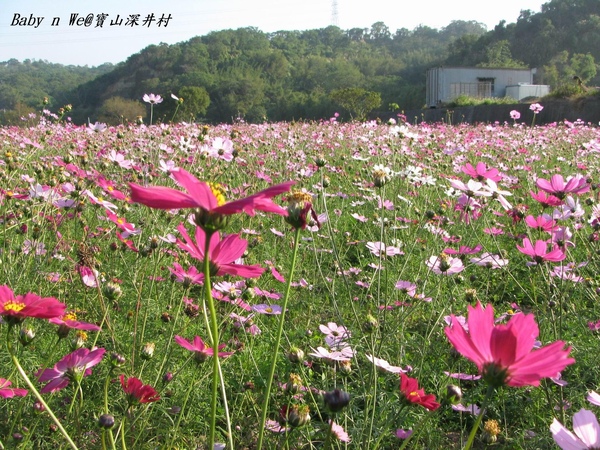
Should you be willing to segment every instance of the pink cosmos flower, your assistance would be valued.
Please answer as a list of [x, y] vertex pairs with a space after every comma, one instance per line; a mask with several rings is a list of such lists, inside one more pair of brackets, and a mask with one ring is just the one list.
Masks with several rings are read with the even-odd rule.
[[582, 194], [588, 192], [590, 188], [590, 186], [582, 175], [578, 174], [574, 176], [569, 176], [565, 181], [562, 175], [558, 174], [554, 174], [550, 180], [540, 178], [536, 179], [536, 184], [541, 190], [553, 195], [563, 200], [567, 193]]
[[124, 392], [127, 395], [129, 404], [131, 405], [135, 403], [147, 403], [159, 401], [160, 397], [155, 389], [149, 385], [144, 385], [141, 380], [135, 377], [131, 377], [126, 380], [122, 373], [120, 376], [120, 382]]
[[366, 246], [372, 254], [378, 257], [382, 257], [400, 255], [405, 254], [397, 247], [391, 246], [387, 246], [382, 242], [367, 242]]
[[52, 369], [39, 370], [36, 375], [40, 382], [49, 382], [39, 391], [42, 393], [51, 393], [65, 388], [71, 380], [79, 380], [84, 377], [92, 374], [91, 368], [101, 361], [106, 350], [102, 348], [90, 351], [88, 348], [80, 348], [62, 358]]
[[5, 398], [11, 398], [15, 396], [24, 396], [29, 392], [25, 389], [17, 388], [10, 388], [12, 383], [8, 380], [0, 377], [0, 397]]
[[[209, 357], [213, 356], [214, 352], [212, 347], [206, 345], [202, 339], [198, 336], [194, 336], [193, 342], [190, 342], [180, 336], [176, 335], [174, 338], [175, 342], [187, 350], [194, 352], [194, 356], [197, 361], [202, 362], [206, 360]], [[219, 352], [218, 355], [220, 357], [227, 357], [233, 354], [233, 352]], [[225, 347], [226, 344], [219, 344], [219, 350]]]
[[456, 274], [464, 270], [464, 266], [462, 260], [458, 258], [451, 257], [443, 253], [439, 256], [431, 256], [426, 262], [426, 264], [430, 269], [433, 273], [440, 275], [451, 275]]
[[586, 397], [586, 398], [589, 402], [593, 404], [593, 405], [600, 406], [600, 394], [594, 391], [589, 391]]
[[553, 247], [551, 251], [547, 251], [548, 242], [541, 240], [537, 240], [534, 246], [528, 238], [524, 238], [523, 243], [523, 247], [517, 245], [518, 250], [522, 253], [531, 257], [534, 260], [526, 265], [533, 265], [540, 264], [546, 261], [557, 262], [564, 260], [566, 255], [562, 249], [557, 244], [553, 244]]
[[530, 105], [529, 109], [535, 114], [537, 114], [543, 110], [543, 106], [538, 103], [534, 103]]
[[535, 217], [531, 215], [526, 216], [524, 220], [526, 224], [530, 227], [541, 231], [545, 231], [551, 233], [555, 230], [557, 226], [556, 221], [552, 219], [552, 217], [546, 214], [542, 214], [542, 215]]
[[558, 206], [562, 204], [562, 200], [555, 196], [543, 191], [539, 191], [537, 194], [532, 191], [530, 191], [530, 196], [544, 207], [554, 207]]
[[458, 250], [453, 249], [451, 248], [447, 248], [443, 250], [443, 253], [447, 255], [461, 255], [474, 254], [480, 252], [483, 248], [481, 244], [478, 244], [474, 247], [470, 247], [462, 245], [460, 246]]
[[331, 352], [323, 347], [318, 346], [316, 350], [314, 348], [312, 353], [308, 354], [316, 358], [322, 359], [333, 362], [335, 361], [339, 362], [343, 362], [350, 361], [354, 355], [354, 351], [349, 347], [345, 347], [338, 351]]
[[452, 325], [445, 328], [446, 336], [458, 352], [475, 363], [483, 377], [490, 385], [497, 387], [504, 385], [513, 386], [538, 386], [542, 378], [554, 377], [567, 366], [574, 363], [574, 359], [568, 357], [571, 348], [564, 349], [565, 342], [559, 341], [534, 350], [535, 343], [539, 330], [532, 314], [517, 313], [512, 316], [506, 325], [494, 325], [494, 309], [490, 304], [484, 308], [479, 301], [475, 307], [468, 306], [468, 333], [453, 314], [451, 317]]
[[483, 189], [483, 185], [481, 182], [470, 179], [466, 184], [459, 180], [455, 179], [450, 179], [450, 184], [453, 188], [465, 193], [466, 197], [481, 196], [491, 196], [491, 193]]
[[502, 177], [499, 173], [498, 169], [494, 168], [487, 168], [486, 164], [482, 162], [478, 162], [475, 168], [471, 163], [465, 164], [461, 169], [462, 172], [481, 182], [485, 180], [485, 179], [489, 179], [495, 182], [501, 181]]
[[521, 116], [519, 111], [515, 110], [511, 110], [513, 111], [510, 111], [510, 115], [511, 119], [516, 120], [520, 119]]
[[344, 326], [338, 325], [334, 322], [330, 322], [325, 325], [319, 325], [319, 329], [325, 336], [325, 341], [330, 348], [336, 347], [335, 348], [346, 346], [345, 342], [350, 338], [351, 332]]
[[417, 286], [413, 283], [408, 281], [400, 280], [395, 284], [396, 289], [401, 290], [399, 291], [403, 292], [412, 297], [416, 294], [416, 290]]
[[351, 441], [351, 439], [348, 434], [341, 425], [338, 424], [331, 420], [330, 421], [330, 431], [334, 437], [336, 439], [342, 442], [346, 442], [347, 443]]
[[424, 388], [419, 389], [418, 380], [407, 376], [403, 373], [400, 374], [401, 381], [400, 386], [400, 390], [408, 404], [415, 404], [423, 406], [430, 411], [434, 411], [441, 406], [436, 400], [435, 394], [425, 394]]
[[53, 324], [57, 325], [64, 331], [70, 329], [75, 329], [89, 331], [100, 331], [100, 327], [94, 324], [80, 321], [76, 319], [78, 318], [74, 312], [69, 312], [59, 317], [54, 318], [50, 318], [48, 321]]
[[256, 304], [251, 307], [253, 311], [260, 314], [271, 315], [279, 315], [281, 314], [283, 310], [281, 306], [277, 305], [261, 304]]
[[29, 317], [45, 319], [62, 316], [66, 309], [66, 305], [60, 302], [55, 297], [41, 297], [33, 293], [15, 296], [13, 291], [5, 284], [0, 287], [0, 316], [9, 322], [18, 323], [22, 322], [25, 318]]
[[179, 168], [170, 172], [176, 182], [184, 188], [186, 192], [163, 186], [145, 187], [130, 182], [131, 198], [133, 202], [140, 203], [153, 208], [166, 209], [197, 208], [212, 216], [229, 215], [244, 212], [253, 217], [256, 210], [278, 214], [283, 216], [287, 216], [287, 210], [274, 203], [271, 199], [280, 194], [288, 191], [294, 183], [292, 181], [273, 186], [250, 196], [227, 203], [221, 186], [200, 181], [184, 169]]
[[499, 255], [484, 252], [480, 256], [470, 259], [470, 262], [478, 266], [484, 267], [492, 269], [497, 269], [508, 265], [509, 261], [508, 259], [503, 258]]
[[203, 274], [194, 266], [190, 266], [186, 271], [178, 262], [174, 262], [172, 267], [168, 267], [168, 268], [172, 275], [173, 280], [184, 284], [184, 286], [188, 286], [192, 284], [201, 284], [203, 279]]
[[600, 426], [596, 417], [592, 411], [582, 409], [573, 415], [573, 426], [574, 434], [565, 427], [555, 418], [552, 423], [550, 429], [554, 440], [559, 447], [564, 450], [576, 450], [595, 449], [600, 448]]
[[373, 355], [365, 354], [366, 358], [375, 365], [378, 369], [382, 371], [387, 372], [398, 374], [402, 373], [406, 373], [409, 371], [397, 366], [393, 366], [387, 361], [383, 359], [372, 356]]
[[[254, 278], [259, 277], [265, 269], [257, 265], [244, 265], [235, 263], [244, 253], [247, 247], [247, 241], [240, 238], [238, 234], [229, 235], [221, 240], [219, 232], [214, 232], [210, 237], [209, 252], [208, 256], [211, 266], [211, 275], [216, 276], [221, 276], [225, 274], [235, 275], [247, 278]], [[187, 252], [194, 258], [204, 262], [205, 256], [204, 252], [206, 237], [206, 233], [201, 227], [197, 226], [195, 234], [195, 242], [190, 238], [184, 225], [180, 224], [177, 228], [186, 242], [184, 242], [178, 239], [176, 243], [178, 247]]]
[[164, 100], [163, 99], [160, 95], [151, 93], [149, 94], [144, 94], [143, 99], [143, 101], [152, 104], [156, 104], [160, 103]]

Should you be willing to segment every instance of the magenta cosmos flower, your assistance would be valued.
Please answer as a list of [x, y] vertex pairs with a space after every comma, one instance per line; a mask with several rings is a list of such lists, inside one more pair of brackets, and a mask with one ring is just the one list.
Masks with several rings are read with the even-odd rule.
[[534, 246], [529, 239], [525, 238], [523, 241], [523, 247], [517, 245], [518, 250], [522, 253], [529, 256], [534, 260], [526, 265], [531, 265], [540, 264], [546, 261], [557, 262], [564, 260], [566, 255], [562, 249], [557, 244], [553, 244], [553, 247], [551, 251], [547, 250], [549, 244], [543, 240], [537, 240]]
[[458, 352], [475, 363], [486, 382], [495, 387], [504, 385], [515, 386], [538, 386], [542, 378], [554, 377], [567, 366], [575, 362], [574, 358], [569, 358], [570, 347], [564, 350], [565, 342], [558, 341], [533, 351], [533, 349], [539, 330], [532, 314], [518, 313], [512, 316], [506, 325], [494, 325], [494, 308], [489, 304], [485, 308], [478, 302], [475, 307], [468, 306], [468, 332], [455, 316], [451, 315], [451, 326], [445, 328], [446, 336]]
[[600, 448], [600, 426], [596, 417], [590, 410], [582, 409], [573, 415], [573, 426], [574, 434], [565, 427], [555, 418], [550, 426], [550, 430], [554, 440], [559, 447], [564, 450], [575, 450], [596, 449]]
[[535, 181], [539, 189], [560, 199], [564, 199], [567, 193], [580, 194], [588, 192], [590, 188], [590, 186], [582, 175], [578, 174], [574, 176], [571, 176], [564, 180], [562, 175], [556, 174], [549, 180], [539, 178]]
[[[221, 240], [219, 231], [210, 235], [209, 253], [208, 257], [210, 261], [212, 276], [219, 276], [227, 274], [240, 276], [246, 278], [258, 278], [265, 269], [257, 265], [251, 265], [235, 264], [235, 261], [239, 259], [244, 253], [247, 247], [247, 241], [240, 238], [238, 234], [229, 235]], [[201, 227], [197, 226], [195, 233], [195, 243], [189, 236], [183, 224], [181, 224], [176, 228], [181, 234], [185, 241], [177, 240], [176, 244], [183, 250], [189, 253], [194, 258], [204, 262], [205, 256], [205, 245], [207, 236], [205, 232]]]
[[462, 172], [481, 182], [487, 179], [489, 179], [495, 182], [499, 182], [502, 178], [497, 168], [487, 168], [486, 163], [480, 162], [474, 167], [472, 164], [468, 163], [461, 167]]
[[39, 382], [49, 382], [39, 391], [42, 393], [50, 393], [65, 388], [71, 380], [80, 380], [84, 377], [92, 374], [91, 368], [101, 361], [106, 350], [101, 348], [91, 351], [86, 348], [81, 348], [71, 353], [63, 358], [51, 369], [40, 370], [36, 375]]
[[0, 397], [5, 398], [11, 398], [17, 396], [24, 396], [29, 392], [25, 389], [17, 388], [9, 388], [13, 384], [8, 380], [0, 377]]
[[62, 316], [66, 309], [66, 305], [52, 297], [41, 297], [36, 294], [31, 293], [15, 296], [13, 291], [5, 284], [0, 287], [0, 315], [9, 323], [18, 324], [28, 317], [48, 319]]
[[441, 406], [436, 400], [435, 394], [425, 394], [424, 390], [419, 388], [417, 379], [408, 377], [403, 373], [400, 374], [401, 381], [400, 386], [400, 390], [407, 403], [420, 405], [433, 412]]
[[225, 200], [224, 189], [219, 185], [200, 181], [184, 169], [180, 168], [171, 171], [172, 176], [178, 184], [184, 188], [186, 192], [163, 186], [149, 187], [143, 187], [134, 183], [130, 183], [132, 201], [157, 209], [170, 209], [193, 208], [198, 210], [195, 222], [202, 226], [213, 225], [218, 217], [244, 212], [253, 217], [256, 210], [287, 216], [287, 210], [273, 202], [272, 198], [289, 190], [294, 183], [292, 181], [273, 186], [257, 193], [241, 199], [229, 202]]
[[94, 324], [83, 322], [78, 320], [76, 313], [71, 311], [66, 313], [59, 317], [49, 319], [49, 322], [53, 324], [58, 325], [62, 332], [65, 332], [65, 329], [75, 329], [87, 331], [100, 331], [100, 327]]
[[[175, 342], [182, 347], [187, 350], [194, 352], [194, 357], [196, 361], [203, 362], [210, 357], [214, 355], [214, 352], [212, 347], [206, 345], [202, 339], [198, 336], [195, 336], [192, 342], [187, 341], [187, 340], [180, 336], [176, 335], [174, 338]], [[222, 352], [218, 351], [218, 357], [227, 357], [233, 354], [233, 352]], [[219, 351], [220, 350], [225, 347], [226, 344], [219, 345]]]
[[120, 383], [126, 395], [130, 406], [136, 403], [147, 403], [159, 401], [160, 397], [155, 389], [149, 385], [144, 385], [141, 380], [135, 377], [130, 377], [126, 381], [124, 375], [120, 375]]

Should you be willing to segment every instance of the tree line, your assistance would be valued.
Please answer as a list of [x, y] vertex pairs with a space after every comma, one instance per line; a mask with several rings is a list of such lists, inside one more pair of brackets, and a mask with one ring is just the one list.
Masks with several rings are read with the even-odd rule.
[[144, 119], [149, 107], [140, 101], [145, 93], [160, 94], [165, 100], [154, 108], [155, 117], [162, 121], [179, 120], [201, 120], [214, 123], [243, 119], [249, 121], [307, 120], [328, 118], [337, 111], [345, 118], [363, 119], [369, 114], [420, 108], [424, 106], [426, 69], [436, 66], [526, 67], [538, 68], [537, 83], [551, 85], [553, 89], [570, 93], [577, 89], [599, 83], [596, 62], [600, 57], [600, 3], [596, 0], [551, 0], [537, 13], [523, 10], [515, 23], [500, 22], [492, 31], [476, 21], [453, 21], [439, 30], [421, 25], [412, 30], [402, 28], [393, 32], [381, 21], [368, 28], [341, 29], [335, 26], [311, 30], [266, 33], [252, 27], [212, 32], [174, 45], [151, 45], [119, 64], [87, 68], [57, 65], [41, 61], [10, 61], [0, 64], [0, 105], [5, 123], [7, 112], [39, 108], [43, 97], [49, 98], [49, 107], [57, 108], [67, 103], [73, 106], [71, 114], [76, 123], [99, 120], [111, 123]]

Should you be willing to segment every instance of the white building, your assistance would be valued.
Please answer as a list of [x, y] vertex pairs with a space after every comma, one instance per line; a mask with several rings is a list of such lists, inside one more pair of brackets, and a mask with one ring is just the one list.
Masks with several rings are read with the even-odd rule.
[[427, 70], [426, 79], [426, 103], [428, 107], [437, 107], [449, 102], [461, 95], [479, 98], [493, 97], [500, 98], [509, 96], [518, 100], [535, 95], [540, 97], [549, 93], [549, 85], [533, 85], [533, 79], [536, 69], [512, 69], [468, 67], [436, 67]]

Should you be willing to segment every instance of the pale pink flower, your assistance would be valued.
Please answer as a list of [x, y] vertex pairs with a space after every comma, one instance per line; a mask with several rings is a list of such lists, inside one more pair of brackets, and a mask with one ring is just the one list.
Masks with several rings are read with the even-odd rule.
[[431, 256], [426, 262], [426, 264], [433, 273], [440, 275], [453, 275], [458, 273], [464, 270], [464, 266], [462, 260], [458, 258], [451, 257], [443, 253], [439, 256]]
[[555, 418], [550, 426], [550, 430], [554, 440], [559, 447], [564, 450], [575, 450], [596, 449], [600, 448], [600, 426], [596, 417], [590, 410], [582, 409], [573, 415], [573, 426], [574, 434], [565, 427]]

